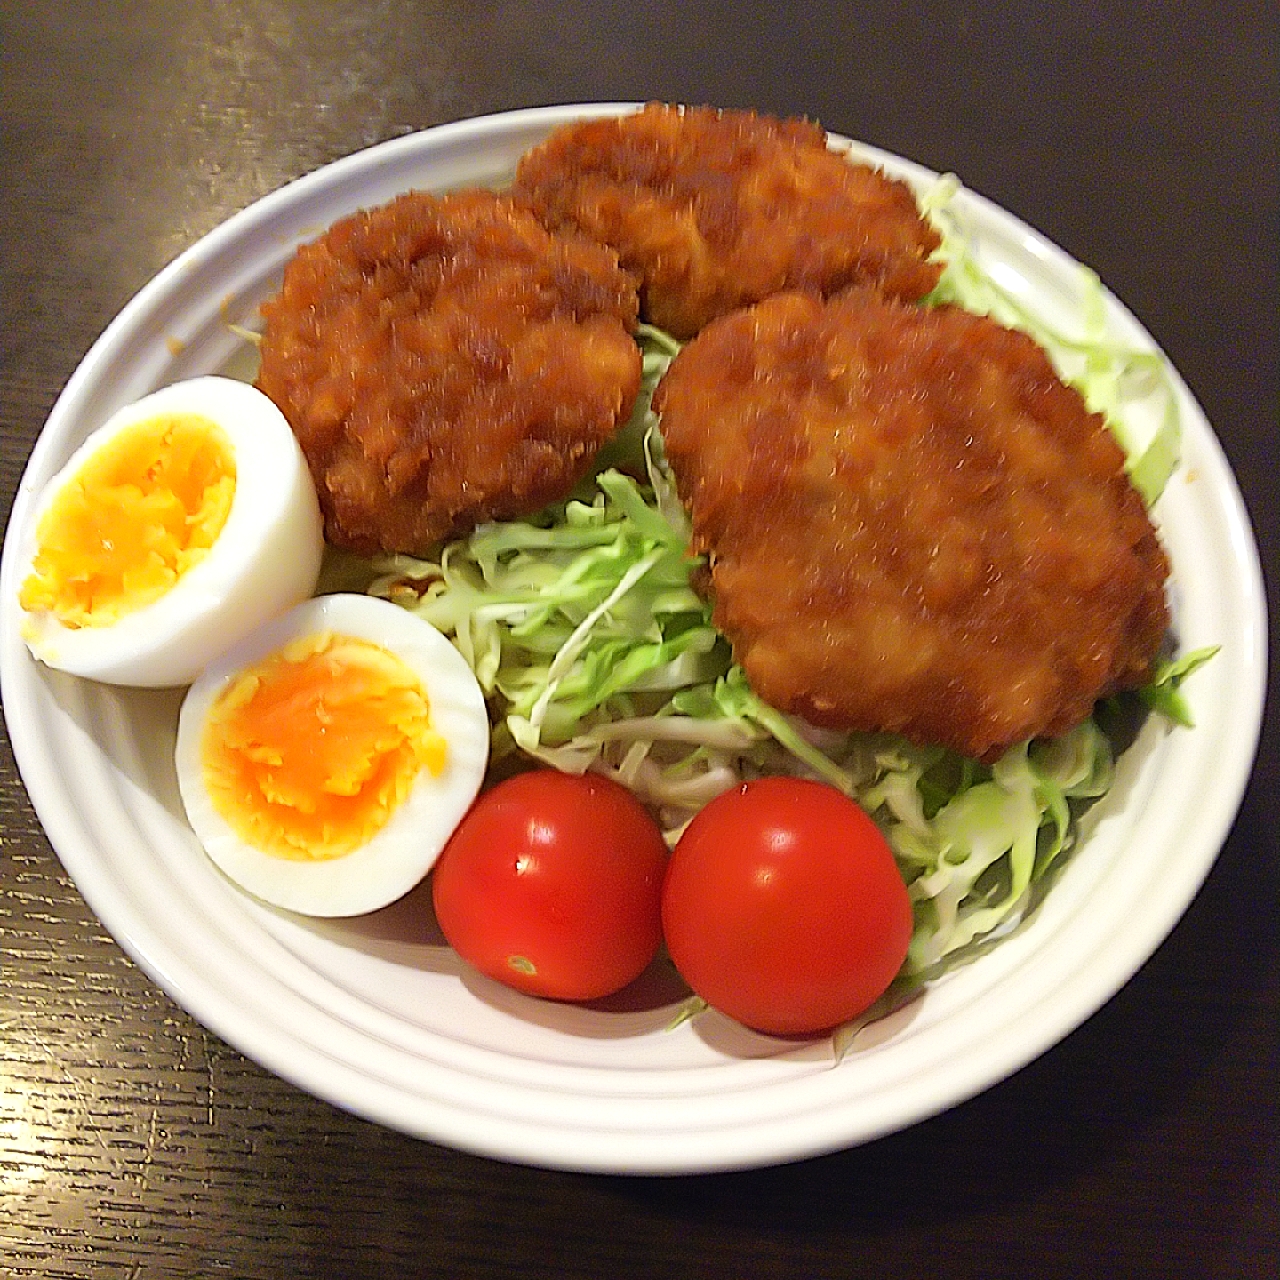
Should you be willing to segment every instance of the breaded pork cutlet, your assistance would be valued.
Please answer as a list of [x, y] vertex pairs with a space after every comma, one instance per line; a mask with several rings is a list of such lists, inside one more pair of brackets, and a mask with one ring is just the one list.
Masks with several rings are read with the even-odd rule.
[[902, 300], [918, 300], [936, 284], [940, 267], [928, 260], [940, 238], [919, 212], [909, 187], [869, 166], [855, 163], [829, 149], [823, 129], [799, 119], [782, 120], [750, 112], [651, 105], [636, 114], [565, 125], [521, 159], [512, 191], [553, 228], [573, 228], [616, 249], [624, 265], [640, 277], [642, 317], [684, 340], [713, 318], [787, 288], [807, 289], [826, 295], [854, 284], [868, 284]]
[[567, 494], [633, 407], [642, 369], [633, 335], [638, 306], [636, 287], [611, 250], [576, 236], [550, 234], [527, 209], [489, 191], [471, 190], [440, 197], [418, 192], [338, 222], [321, 238], [301, 248], [286, 269], [280, 294], [265, 304], [259, 387], [280, 406], [302, 445], [318, 488], [329, 542], [361, 552], [423, 552], [441, 539], [465, 533], [482, 521], [524, 516]]
[[691, 512], [694, 550], [708, 554], [714, 612], [753, 688], [767, 702], [816, 724], [843, 730], [890, 731], [989, 760], [1026, 738], [1059, 734], [1088, 716], [1097, 697], [1144, 682], [1166, 631], [1168, 561], [1111, 433], [1029, 337], [956, 308], [919, 309], [857, 290], [825, 303], [807, 294], [788, 293], [715, 321], [679, 353], [653, 400], [681, 497]]

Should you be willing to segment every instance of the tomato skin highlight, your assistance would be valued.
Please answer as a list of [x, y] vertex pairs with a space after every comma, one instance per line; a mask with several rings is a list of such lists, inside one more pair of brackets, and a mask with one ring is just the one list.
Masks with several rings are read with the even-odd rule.
[[680, 975], [712, 1007], [755, 1030], [779, 1036], [802, 1036], [828, 1031], [860, 1014], [882, 994], [904, 962], [913, 927], [910, 899], [886, 840], [858, 804], [825, 783], [771, 776], [737, 786], [709, 803], [689, 824], [672, 854], [663, 889], [662, 917], [667, 948]]
[[597, 774], [571, 775], [548, 769], [515, 775], [481, 796], [455, 831], [433, 870], [432, 894], [437, 920], [448, 942], [461, 957], [489, 977], [527, 994], [569, 1001], [595, 1000], [620, 990], [645, 971], [661, 943], [661, 894], [668, 850], [658, 827], [636, 798], [621, 785]]

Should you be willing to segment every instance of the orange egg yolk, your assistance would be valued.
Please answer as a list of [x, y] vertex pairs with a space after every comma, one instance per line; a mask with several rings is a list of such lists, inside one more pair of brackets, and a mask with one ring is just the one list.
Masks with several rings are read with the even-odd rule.
[[370, 641], [326, 633], [298, 639], [239, 674], [215, 700], [202, 735], [202, 759], [204, 780], [214, 806], [244, 843], [274, 856], [298, 860], [324, 860], [342, 857], [365, 845], [384, 826], [406, 798], [421, 768], [439, 776], [448, 754], [444, 738], [432, 728], [428, 699], [416, 674], [397, 656]]
[[20, 588], [19, 603], [25, 611], [51, 613], [67, 628], [107, 626], [162, 597], [191, 567], [204, 557], [220, 535], [232, 504], [236, 484], [234, 453], [228, 435], [212, 421], [193, 414], [159, 416], [123, 430], [92, 456], [61, 488], [37, 524], [37, 549], [31, 572]]

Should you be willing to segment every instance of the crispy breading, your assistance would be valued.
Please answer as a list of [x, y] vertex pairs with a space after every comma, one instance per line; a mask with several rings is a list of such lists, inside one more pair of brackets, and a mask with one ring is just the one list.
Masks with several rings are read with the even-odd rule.
[[1106, 423], [1059, 377], [1031, 338], [955, 308], [921, 309], [856, 290], [825, 303], [808, 295], [786, 293], [712, 323], [676, 357], [655, 394], [666, 452], [692, 520], [694, 549], [709, 556], [714, 613], [755, 691], [771, 704], [827, 728], [895, 732], [987, 760], [1029, 737], [1059, 734], [1089, 716], [1096, 698], [1144, 682], [1167, 629], [1167, 558]]
[[641, 278], [641, 308], [644, 318], [683, 339], [692, 336], [710, 319], [784, 289], [801, 288], [829, 294], [854, 284], [869, 284], [907, 301], [923, 297], [937, 281], [940, 267], [927, 259], [940, 242], [935, 229], [920, 215], [909, 187], [869, 166], [852, 162], [828, 148], [826, 133], [816, 124], [740, 111], [650, 105], [636, 114], [565, 125], [520, 160], [513, 190], [553, 228], [574, 228], [617, 249], [623, 264]]
[[441, 197], [416, 192], [339, 222], [290, 260], [280, 293], [262, 307], [265, 319], [258, 386], [280, 406], [298, 436], [317, 484], [329, 542], [358, 551], [422, 552], [441, 539], [467, 532], [481, 521], [524, 516], [565, 495], [588, 470], [596, 451], [628, 416], [637, 393], [642, 362], [633, 334], [639, 306], [635, 287], [611, 250], [579, 237], [550, 234], [528, 211], [491, 191], [472, 190]]

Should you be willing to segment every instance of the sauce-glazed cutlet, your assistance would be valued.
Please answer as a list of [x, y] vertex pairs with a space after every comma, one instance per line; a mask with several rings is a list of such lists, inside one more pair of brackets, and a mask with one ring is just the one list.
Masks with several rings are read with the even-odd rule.
[[553, 228], [573, 228], [616, 249], [624, 265], [640, 277], [642, 317], [684, 340], [713, 318], [784, 289], [800, 288], [828, 294], [857, 283], [909, 301], [923, 297], [936, 283], [940, 268], [928, 259], [940, 241], [935, 229], [921, 216], [908, 186], [830, 149], [821, 127], [798, 119], [783, 120], [750, 112], [652, 105], [635, 114], [565, 125], [521, 159], [512, 191]]
[[265, 304], [259, 387], [279, 405], [299, 438], [317, 485], [329, 542], [358, 551], [423, 552], [443, 538], [463, 534], [485, 520], [521, 517], [565, 496], [588, 469], [597, 451], [629, 414], [639, 386], [642, 359], [633, 337], [638, 308], [637, 290], [611, 250], [577, 236], [550, 234], [529, 211], [490, 191], [471, 190], [440, 197], [416, 192], [339, 222], [290, 261], [279, 294]]
[[715, 321], [676, 356], [655, 395], [667, 454], [692, 521], [694, 551], [707, 553], [715, 621], [728, 637], [753, 689], [770, 704], [818, 725], [844, 730], [891, 731], [989, 760], [1026, 738], [1060, 734], [1089, 715], [1096, 698], [1145, 681], [1169, 623], [1164, 587], [1169, 565], [1141, 498], [1125, 474], [1123, 454], [1100, 416], [1090, 412], [1029, 337], [955, 308], [920, 309], [856, 290], [828, 302], [791, 292]]

